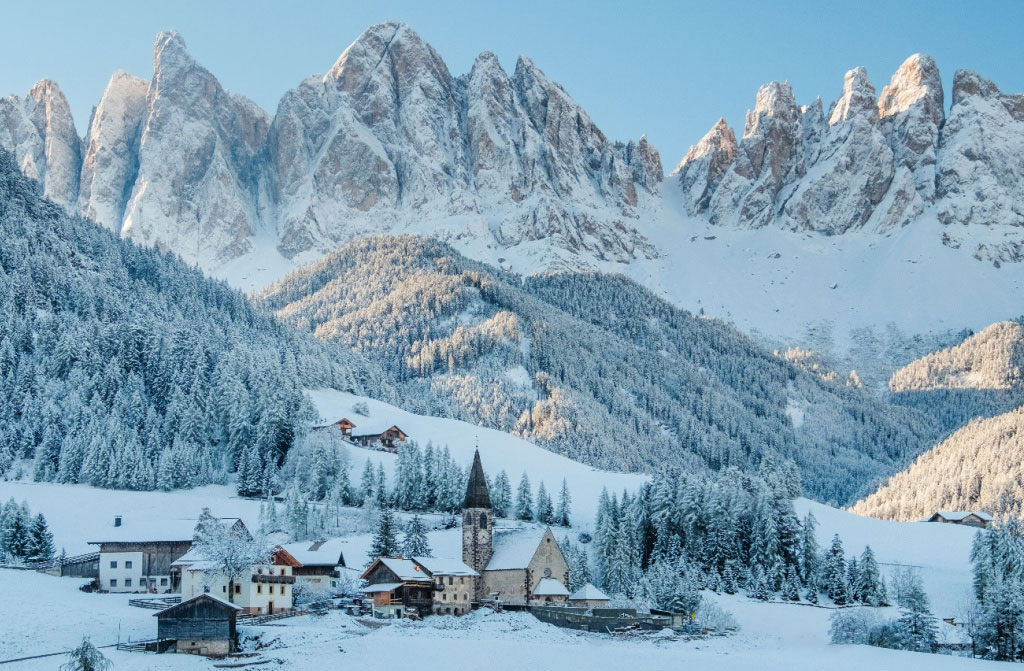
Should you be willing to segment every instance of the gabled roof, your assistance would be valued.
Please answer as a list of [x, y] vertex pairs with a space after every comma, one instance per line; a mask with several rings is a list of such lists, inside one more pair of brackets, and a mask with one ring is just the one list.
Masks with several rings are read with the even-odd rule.
[[477, 572], [465, 564], [461, 559], [445, 558], [436, 558], [414, 557], [413, 561], [421, 566], [431, 575], [469, 576], [473, 577], [480, 576]]
[[237, 605], [208, 593], [203, 593], [162, 610], [152, 615], [157, 616], [169, 614], [178, 609], [180, 609], [193, 602], [201, 600], [207, 600], [231, 610], [239, 611], [243, 609]]
[[345, 542], [341, 539], [330, 539], [332, 540], [312, 542], [307, 541], [287, 544], [280, 546], [299, 562], [301, 566], [344, 566], [344, 558], [342, 548]]
[[542, 578], [539, 582], [537, 587], [533, 592], [533, 596], [569, 596], [569, 590], [560, 582], [553, 578]]
[[400, 587], [402, 587], [403, 583], [384, 583], [380, 584], [376, 584], [361, 588], [360, 591], [364, 593], [371, 593], [390, 592]]
[[518, 529], [495, 529], [492, 537], [493, 554], [485, 570], [498, 570], [527, 569], [548, 529], [531, 527]]
[[363, 579], [379, 564], [383, 565], [398, 579], [404, 582], [431, 582], [431, 579], [424, 570], [413, 561], [409, 559], [380, 557], [373, 562], [362, 575]]
[[588, 583], [569, 596], [570, 600], [610, 600], [610, 597], [591, 583]]
[[382, 419], [372, 420], [374, 419], [365, 419], [353, 429], [353, 436], [369, 436], [382, 434], [392, 428], [406, 435], [398, 426], [389, 421]]
[[992, 515], [988, 513], [977, 511], [938, 511], [932, 516], [938, 515], [948, 520], [961, 521], [966, 518], [973, 515], [984, 521], [991, 521], [994, 519]]
[[488, 488], [478, 449], [475, 453], [463, 504], [463, 508], [484, 508], [488, 509], [492, 508]]
[[[111, 525], [103, 534], [100, 540], [88, 541], [89, 544], [120, 543], [185, 542], [191, 542], [194, 537], [195, 529], [198, 519], [148, 520], [135, 522], [126, 518], [121, 526], [115, 527]], [[244, 523], [238, 518], [218, 518], [219, 521], [230, 527], [240, 524], [244, 529]]]

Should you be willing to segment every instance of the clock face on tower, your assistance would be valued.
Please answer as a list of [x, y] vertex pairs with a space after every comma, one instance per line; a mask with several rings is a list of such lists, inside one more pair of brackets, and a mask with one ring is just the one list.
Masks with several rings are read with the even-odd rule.
[[552, 573], [550, 568], [545, 568], [543, 572], [545, 578], [546, 577], [551, 577]]

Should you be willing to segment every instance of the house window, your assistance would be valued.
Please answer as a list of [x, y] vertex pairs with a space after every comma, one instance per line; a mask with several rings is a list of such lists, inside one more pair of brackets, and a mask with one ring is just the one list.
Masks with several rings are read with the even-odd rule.
[[235, 594], [239, 594], [241, 593], [240, 584], [235, 584], [234, 587], [234, 592]]
[[262, 585], [257, 585], [257, 594], [262, 594]]
[[258, 570], [258, 574], [263, 574], [263, 569], [261, 568], [259, 569]]
[[463, 595], [463, 599], [464, 601], [468, 600], [468, 594], [464, 593]]
[[227, 588], [226, 586], [222, 586], [222, 592], [226, 594]]
[[281, 595], [285, 595], [286, 591], [286, 585], [281, 585], [280, 591]]
[[286, 572], [284, 568], [281, 568], [280, 571], [280, 575], [284, 576]]
[[117, 579], [111, 579], [109, 584], [111, 588], [117, 587]]
[[442, 593], [442, 600], [447, 600], [447, 593]]
[[115, 569], [117, 568], [117, 561], [111, 561], [110, 564], [110, 568]]
[[161, 578], [160, 581], [160, 585], [162, 586], [166, 586], [168, 583], [168, 579], [166, 578]]
[[139, 582], [140, 587], [145, 587], [147, 584], [147, 579], [145, 578], [141, 578]]
[[132, 585], [132, 579], [130, 578], [126, 578], [125, 581], [125, 586], [127, 587], [131, 587]]
[[273, 594], [274, 592], [274, 587], [273, 585], [269, 585], [269, 594]]
[[453, 585], [454, 584], [452, 575], [451, 577], [450, 575], [448, 578], [448, 583], [449, 585]]
[[128, 560], [129, 561], [125, 561], [125, 568], [127, 569], [131, 569], [132, 567], [132, 561]]

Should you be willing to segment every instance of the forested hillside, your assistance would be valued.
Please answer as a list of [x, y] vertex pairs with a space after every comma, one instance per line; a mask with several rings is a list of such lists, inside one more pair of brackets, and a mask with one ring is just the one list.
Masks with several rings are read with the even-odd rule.
[[856, 504], [851, 510], [856, 513], [884, 519], [905, 520], [920, 520], [939, 510], [980, 510], [1017, 516], [1024, 515], [1024, 407], [995, 417], [975, 420], [923, 455], [908, 469], [895, 475], [879, 490]]
[[138, 247], [89, 221], [72, 216], [41, 196], [39, 184], [22, 176], [10, 154], [0, 149], [0, 477], [20, 477], [29, 469], [36, 479], [133, 489], [176, 488], [223, 481], [236, 468], [271, 472], [307, 424], [312, 410], [301, 389], [315, 385], [378, 394], [385, 393], [370, 365], [349, 350], [296, 332], [256, 307], [240, 293], [207, 278], [172, 255]]
[[926, 409], [937, 417], [944, 430], [953, 431], [951, 435], [917, 460], [910, 468], [894, 476], [875, 493], [855, 505], [854, 512], [887, 519], [908, 520], [920, 519], [938, 510], [980, 510], [1017, 515], [1024, 513], [1024, 378], [1024, 329], [1018, 320], [994, 324], [954, 346], [925, 356], [895, 373], [889, 383], [896, 403]]
[[888, 405], [853, 387], [822, 380], [774, 356], [731, 327], [678, 310], [624, 277], [598, 274], [558, 274], [524, 278], [465, 259], [442, 243], [414, 237], [379, 237], [357, 241], [296, 272], [262, 293], [259, 299], [283, 319], [326, 340], [351, 345], [378, 363], [401, 386], [406, 403], [421, 398], [419, 410], [445, 413], [527, 437], [559, 453], [607, 469], [649, 470], [666, 463], [692, 469], [755, 468], [765, 454], [795, 461], [800, 466], [806, 493], [819, 499], [849, 502], [871, 490], [873, 484], [906, 464], [939, 436], [933, 421], [920, 411]]

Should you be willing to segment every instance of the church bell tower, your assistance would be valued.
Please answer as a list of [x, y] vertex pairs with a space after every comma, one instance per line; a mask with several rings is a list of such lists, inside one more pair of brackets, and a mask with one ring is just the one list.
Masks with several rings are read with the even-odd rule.
[[475, 598], [484, 598], [484, 586], [483, 573], [492, 555], [493, 512], [486, 480], [478, 450], [474, 457], [462, 510], [463, 558], [464, 563], [480, 573], [481, 577], [475, 579]]

